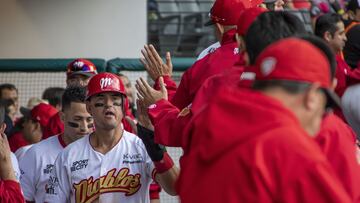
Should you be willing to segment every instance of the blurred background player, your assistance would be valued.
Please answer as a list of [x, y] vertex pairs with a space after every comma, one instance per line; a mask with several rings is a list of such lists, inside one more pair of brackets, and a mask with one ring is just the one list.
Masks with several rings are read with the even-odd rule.
[[16, 159], [12, 158], [13, 154], [11, 153], [6, 134], [4, 133], [6, 126], [4, 122], [5, 116], [5, 108], [4, 104], [0, 101], [0, 202], [5, 203], [24, 202], [24, 198], [22, 194], [20, 186], [19, 181], [16, 177], [16, 172], [19, 176], [18, 170], [18, 166], [16, 160]]
[[24, 146], [20, 148], [15, 151], [15, 154], [19, 162], [29, 148], [34, 144], [41, 141], [43, 137], [43, 134], [45, 130], [50, 118], [59, 112], [52, 106], [48, 104], [44, 103], [40, 103], [32, 109], [23, 108], [19, 109], [24, 116], [23, 131], [22, 129], [24, 139], [27, 141], [28, 145]]
[[20, 163], [20, 167], [22, 172], [21, 184], [24, 194], [24, 196], [27, 202], [44, 202], [46, 191], [50, 193], [52, 189], [47, 187], [48, 180], [55, 161], [58, 154], [68, 145], [74, 141], [92, 132], [93, 128], [93, 120], [89, 113], [87, 112], [85, 103], [86, 91], [86, 87], [76, 86], [67, 87], [62, 97], [62, 111], [60, 112], [60, 116], [64, 124], [64, 133], [57, 135], [55, 135], [32, 146], [26, 153]]
[[42, 95], [42, 99], [48, 101], [48, 103], [58, 110], [59, 111], [61, 111], [62, 107], [62, 96], [65, 90], [64, 88], [60, 87], [50, 87], [46, 89], [45, 89]]
[[14, 101], [16, 109], [16, 112], [20, 111], [19, 110], [19, 99], [18, 90], [15, 85], [6, 83], [7, 84], [1, 84], [0, 87], [0, 99], [12, 99]]

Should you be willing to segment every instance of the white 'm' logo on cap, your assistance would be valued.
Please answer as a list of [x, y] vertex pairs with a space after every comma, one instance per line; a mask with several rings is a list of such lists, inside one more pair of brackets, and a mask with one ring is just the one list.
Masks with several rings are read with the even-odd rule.
[[84, 62], [80, 61], [76, 61], [74, 64], [75, 67], [80, 67], [84, 66]]
[[265, 58], [261, 64], [260, 69], [261, 67], [261, 73], [264, 75], [262, 76], [266, 76], [268, 75], [274, 70], [276, 63], [277, 62], [275, 58], [271, 57], [266, 57], [268, 58]]
[[106, 86], [111, 86], [113, 82], [114, 81], [110, 78], [102, 78], [100, 81], [101, 90], [102, 89], [108, 87]]

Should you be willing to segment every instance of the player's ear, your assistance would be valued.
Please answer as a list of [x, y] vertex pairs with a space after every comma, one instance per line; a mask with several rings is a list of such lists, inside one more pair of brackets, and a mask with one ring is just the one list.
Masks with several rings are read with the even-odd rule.
[[91, 112], [92, 109], [90, 104], [90, 100], [86, 100], [85, 104], [86, 102], [86, 109], [91, 116], [92, 114], [92, 110]]

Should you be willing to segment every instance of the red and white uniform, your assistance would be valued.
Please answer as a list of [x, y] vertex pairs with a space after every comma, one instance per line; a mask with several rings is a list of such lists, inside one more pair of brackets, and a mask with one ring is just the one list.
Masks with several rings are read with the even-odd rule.
[[62, 139], [61, 135], [56, 135], [44, 140], [32, 146], [27, 152], [20, 162], [20, 167], [22, 174], [20, 182], [23, 190], [24, 196], [27, 201], [38, 202], [44, 202], [47, 186], [48, 180], [55, 161], [59, 153], [64, 149], [65, 145], [64, 141]]
[[153, 163], [147, 153], [145, 147], [140, 139], [136, 136], [124, 130], [123, 136], [113, 149], [105, 154], [100, 153], [94, 150], [89, 141], [90, 136], [88, 135], [76, 141], [65, 148], [59, 155], [55, 162], [53, 170], [49, 180], [49, 188], [46, 197], [46, 202], [78, 202], [91, 202], [97, 199], [101, 202], [110, 202], [145, 203], [150, 202], [149, 197], [149, 186], [156, 172]]

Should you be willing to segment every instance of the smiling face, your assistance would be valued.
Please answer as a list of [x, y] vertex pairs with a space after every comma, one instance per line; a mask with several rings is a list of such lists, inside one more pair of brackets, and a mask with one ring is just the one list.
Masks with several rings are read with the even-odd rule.
[[93, 116], [96, 128], [96, 129], [111, 130], [121, 126], [121, 122], [124, 116], [123, 111], [123, 96], [119, 93], [109, 92], [100, 93], [95, 95], [91, 97], [89, 101], [87, 101], [87, 109], [89, 113]]

